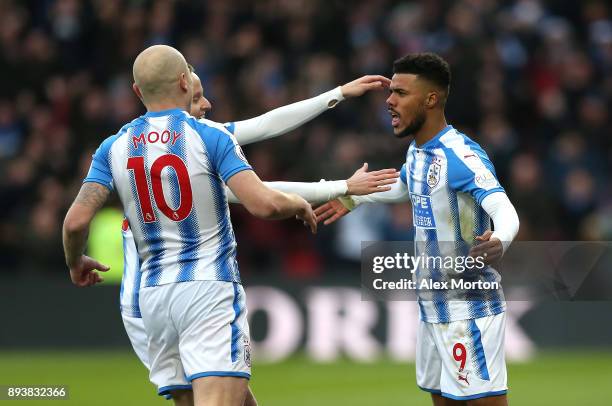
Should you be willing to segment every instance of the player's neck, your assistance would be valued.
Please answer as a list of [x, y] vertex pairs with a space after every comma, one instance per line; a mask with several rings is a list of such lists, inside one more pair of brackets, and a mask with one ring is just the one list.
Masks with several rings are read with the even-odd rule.
[[151, 102], [146, 104], [145, 106], [148, 112], [157, 112], [174, 109], [180, 109], [185, 111], [189, 111], [189, 106], [185, 106], [185, 103], [177, 100], [167, 100], [159, 102]]
[[421, 146], [432, 139], [447, 126], [447, 123], [444, 115], [442, 114], [441, 116], [426, 120], [426, 121], [421, 128], [415, 135], [415, 142], [417, 147]]

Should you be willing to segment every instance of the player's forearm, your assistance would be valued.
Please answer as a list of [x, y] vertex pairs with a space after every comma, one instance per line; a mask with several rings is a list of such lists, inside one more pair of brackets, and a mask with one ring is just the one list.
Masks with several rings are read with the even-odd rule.
[[71, 268], [83, 254], [85, 250], [89, 231], [89, 222], [86, 223], [78, 218], [78, 214], [71, 208], [67, 215], [63, 225], [62, 235], [63, 239], [64, 254], [67, 266]]
[[66, 215], [63, 225], [63, 242], [66, 262], [69, 267], [75, 263], [78, 258], [84, 253], [90, 224], [97, 211], [101, 208], [106, 201], [110, 193], [108, 188], [99, 183], [86, 181], [82, 186], [74, 202]]
[[336, 104], [344, 99], [339, 86], [332, 90], [315, 97], [278, 108], [271, 111], [260, 116], [247, 120], [235, 122], [235, 127], [234, 134], [239, 144], [244, 145], [260, 141], [278, 136], [290, 131], [313, 119], [328, 109], [335, 107]]
[[496, 192], [485, 197], [482, 202], [482, 207], [492, 219], [494, 226], [494, 231], [491, 238], [497, 238], [502, 242], [504, 253], [518, 234], [520, 223], [517, 212], [505, 193], [500, 192]]
[[265, 204], [262, 210], [258, 214], [251, 213], [267, 220], [281, 220], [296, 216], [304, 203], [299, 196], [291, 193], [286, 193], [271, 189], [265, 200]]
[[[310, 203], [322, 203], [336, 198], [345, 195], [347, 191], [347, 184], [344, 179], [339, 181], [304, 182], [264, 182], [265, 185], [272, 189], [283, 192], [296, 194]], [[233, 203], [240, 203], [237, 197], [232, 193], [230, 189], [226, 187], [228, 202]]]

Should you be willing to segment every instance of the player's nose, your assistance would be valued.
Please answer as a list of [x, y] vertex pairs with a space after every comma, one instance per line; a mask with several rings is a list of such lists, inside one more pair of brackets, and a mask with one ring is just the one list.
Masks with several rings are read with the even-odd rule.
[[209, 102], [207, 98], [203, 97], [203, 103], [202, 110], [205, 112], [209, 112], [211, 109], [212, 111], [212, 106], [210, 102]]
[[391, 94], [386, 100], [386, 104], [389, 106], [393, 106], [394, 102], [393, 94]]

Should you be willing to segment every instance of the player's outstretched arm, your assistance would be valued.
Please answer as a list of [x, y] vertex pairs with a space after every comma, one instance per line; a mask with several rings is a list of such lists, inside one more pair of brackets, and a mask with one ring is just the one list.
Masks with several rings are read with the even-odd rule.
[[347, 185], [347, 190], [346, 195], [361, 196], [388, 191], [392, 189], [391, 185], [395, 184], [400, 176], [399, 172], [393, 168], [391, 168], [368, 172], [368, 163], [364, 163], [360, 168], [356, 170], [352, 176], [346, 181]]
[[285, 219], [294, 216], [304, 221], [310, 228], [313, 233], [316, 233], [316, 219], [310, 204], [303, 199], [298, 195], [285, 193], [268, 188], [259, 178], [254, 171], [248, 170], [244, 170], [235, 174], [227, 181], [227, 185], [233, 193], [242, 203], [249, 212], [257, 217], [270, 220]]
[[93, 259], [83, 255], [86, 245], [90, 223], [97, 212], [103, 205], [106, 201], [110, 192], [108, 188], [100, 184], [92, 182], [86, 182], [82, 186], [72, 205], [68, 211], [63, 224], [63, 243], [66, 263], [70, 270], [71, 279], [74, 284], [80, 287], [90, 286], [103, 281], [103, 279], [95, 270], [106, 272], [110, 268], [101, 264]]
[[[387, 191], [391, 189], [390, 185], [396, 182], [400, 174], [394, 169], [385, 169], [368, 172], [368, 164], [364, 163], [349, 179], [337, 181], [303, 182], [262, 182], [267, 186], [272, 189], [287, 193], [295, 193], [310, 203], [319, 204], [346, 195], [364, 195], [383, 191]], [[226, 188], [227, 197], [230, 203], [240, 203], [236, 196], [230, 190]]]
[[279, 136], [296, 128], [313, 119], [325, 111], [334, 107], [345, 98], [358, 97], [371, 90], [388, 88], [391, 80], [381, 75], [367, 75], [315, 97], [274, 109], [260, 116], [247, 120], [235, 122], [233, 132], [240, 146]]
[[331, 224], [347, 214], [359, 205], [363, 203], [400, 203], [409, 201], [409, 194], [407, 186], [403, 181], [392, 183], [387, 191], [380, 192], [359, 196], [351, 196], [341, 197], [327, 202], [316, 209], [315, 214], [317, 217], [317, 222], [324, 221], [325, 226]]

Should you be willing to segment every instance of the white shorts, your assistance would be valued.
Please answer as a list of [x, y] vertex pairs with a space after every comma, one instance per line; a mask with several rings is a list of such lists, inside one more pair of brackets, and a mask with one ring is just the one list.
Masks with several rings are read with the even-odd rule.
[[417, 383], [422, 390], [456, 400], [467, 400], [507, 394], [507, 376], [504, 349], [505, 323], [505, 311], [493, 316], [447, 323], [428, 323], [420, 320], [417, 338], [416, 367]]
[[150, 362], [150, 379], [158, 388], [158, 393], [163, 396], [173, 390], [191, 388], [190, 383], [197, 378], [213, 376], [250, 378], [251, 367], [250, 352], [249, 329], [247, 321], [246, 298], [241, 284], [221, 281], [190, 281], [143, 288], [140, 292], [140, 307], [144, 324], [149, 341], [148, 350], [148, 358]]
[[148, 339], [142, 318], [129, 316], [122, 314], [123, 323], [127, 334], [134, 350], [140, 360], [148, 370], [150, 370], [150, 366], [147, 347], [148, 343]]

